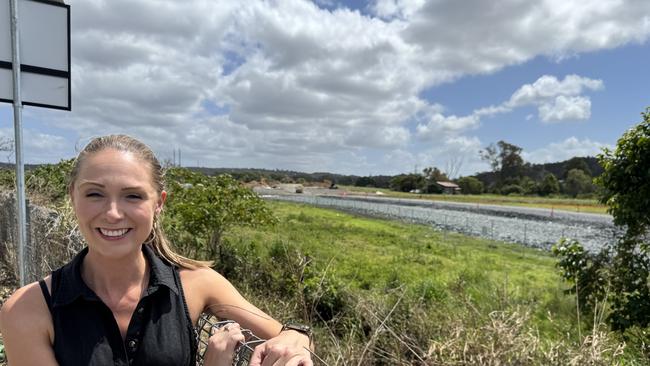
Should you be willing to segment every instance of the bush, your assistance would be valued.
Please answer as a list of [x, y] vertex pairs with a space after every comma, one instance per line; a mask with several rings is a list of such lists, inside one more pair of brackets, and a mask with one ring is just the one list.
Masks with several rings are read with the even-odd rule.
[[523, 188], [521, 186], [517, 185], [506, 185], [501, 188], [501, 194], [506, 195], [523, 195], [525, 192]]
[[545, 196], [556, 194], [560, 192], [560, 186], [558, 181], [555, 175], [551, 173], [547, 173], [542, 182], [539, 186], [539, 191], [540, 195]]
[[565, 270], [564, 277], [578, 285], [579, 298], [585, 304], [586, 310], [593, 312], [593, 299], [606, 297], [612, 309], [607, 319], [614, 330], [624, 330], [634, 327], [647, 328], [650, 324], [650, 289], [648, 285], [650, 277], [650, 263], [648, 233], [650, 226], [650, 140], [650, 107], [642, 114], [643, 121], [623, 134], [614, 151], [606, 150], [598, 158], [605, 171], [597, 181], [602, 187], [602, 202], [608, 205], [608, 211], [612, 214], [615, 224], [625, 230], [625, 235], [609, 248], [605, 248], [597, 255], [588, 254], [575, 243], [560, 243], [557, 252], [561, 258], [558, 265]]
[[573, 169], [568, 171], [567, 176], [563, 184], [564, 192], [572, 197], [576, 197], [582, 194], [587, 194], [592, 193], [594, 189], [591, 177], [582, 170], [578, 169]]
[[424, 177], [418, 174], [402, 174], [392, 178], [390, 182], [390, 189], [393, 190], [403, 192], [409, 192], [413, 190], [418, 189], [423, 185], [424, 181]]
[[354, 185], [358, 187], [376, 187], [376, 182], [374, 178], [370, 176], [363, 176], [365, 177], [361, 177], [357, 178]]
[[221, 240], [224, 232], [234, 226], [254, 226], [266, 224], [273, 224], [276, 220], [266, 203], [251, 190], [241, 185], [229, 175], [223, 175], [212, 177], [181, 168], [172, 168], [167, 173], [168, 196], [163, 223], [172, 240], [182, 252], [193, 257], [207, 259], [219, 254]]
[[483, 193], [484, 187], [483, 183], [475, 177], [463, 177], [458, 179], [457, 183], [461, 189], [461, 193], [466, 194], [479, 194]]
[[11, 169], [8, 169], [0, 168], [0, 188], [8, 189], [10, 190], [14, 190], [15, 188], [15, 171]]
[[552, 253], [559, 258], [557, 265], [562, 271], [561, 273], [562, 277], [573, 285], [565, 292], [577, 294], [578, 301], [581, 311], [586, 314], [590, 315], [594, 314], [599, 303], [608, 300], [608, 293], [610, 286], [610, 279], [608, 269], [610, 265], [610, 257], [606, 251], [597, 254], [593, 254], [586, 251], [578, 241], [571, 239], [561, 239], [559, 243], [555, 244], [552, 248]]

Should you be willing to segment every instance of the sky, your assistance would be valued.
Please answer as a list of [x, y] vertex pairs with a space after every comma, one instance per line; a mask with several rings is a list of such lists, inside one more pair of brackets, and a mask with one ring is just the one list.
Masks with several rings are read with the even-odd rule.
[[[650, 106], [650, 43], [650, 1], [644, 0], [428, 0], [266, 0], [65, 0], [71, 6], [72, 112], [24, 106], [23, 131], [26, 163], [45, 163], [73, 157], [94, 136], [116, 133], [133, 135], [151, 146], [161, 160], [172, 160], [174, 152], [180, 150], [184, 166], [282, 169], [362, 175], [399, 174], [434, 166], [458, 176], [489, 170], [489, 165], [480, 159], [478, 151], [500, 140], [522, 147], [525, 161], [535, 163], [562, 161], [575, 156], [594, 156], [604, 147], [613, 147], [623, 132], [641, 121], [640, 113]], [[0, 106], [0, 138], [14, 137], [12, 106], [3, 102]]]

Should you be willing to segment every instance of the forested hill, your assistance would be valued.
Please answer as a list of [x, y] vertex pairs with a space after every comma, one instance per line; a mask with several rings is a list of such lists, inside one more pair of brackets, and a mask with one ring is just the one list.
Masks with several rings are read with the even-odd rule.
[[[290, 170], [245, 168], [222, 168], [188, 167], [189, 169], [209, 175], [216, 175], [226, 173], [241, 181], [263, 180], [282, 182], [319, 182], [328, 181], [340, 185], [355, 185], [359, 179], [367, 179], [369, 178], [355, 175], [346, 175], [324, 172], [305, 173]], [[576, 157], [565, 161], [542, 164], [526, 164], [523, 174], [539, 181], [546, 173], [552, 173], [559, 179], [563, 179], [568, 170], [579, 167], [588, 169], [588, 175], [597, 176], [602, 173], [602, 168], [595, 157]], [[382, 175], [372, 177], [372, 184], [362, 184], [365, 185], [373, 185], [377, 187], [388, 187], [392, 176]], [[473, 175], [488, 185], [497, 179], [494, 172], [484, 172]], [[27, 164], [24, 169], [29, 170], [37, 168], [41, 164]], [[0, 168], [13, 169], [13, 164], [0, 163]]]
[[[573, 158], [560, 162], [540, 164], [526, 164], [522, 170], [522, 175], [529, 177], [537, 181], [542, 180], [546, 174], [551, 173], [560, 180], [564, 179], [568, 171], [575, 168], [580, 169], [592, 177], [596, 177], [602, 174], [603, 170], [596, 157], [573, 157]], [[497, 173], [493, 172], [484, 172], [473, 175], [488, 186], [497, 180]]]

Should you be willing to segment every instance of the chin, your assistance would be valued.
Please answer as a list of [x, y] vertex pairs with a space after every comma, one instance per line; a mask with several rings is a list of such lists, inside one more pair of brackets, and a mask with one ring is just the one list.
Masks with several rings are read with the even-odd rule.
[[99, 243], [89, 244], [90, 249], [105, 257], [116, 259], [125, 257], [141, 251], [142, 244], [131, 242], [106, 242], [104, 241]]

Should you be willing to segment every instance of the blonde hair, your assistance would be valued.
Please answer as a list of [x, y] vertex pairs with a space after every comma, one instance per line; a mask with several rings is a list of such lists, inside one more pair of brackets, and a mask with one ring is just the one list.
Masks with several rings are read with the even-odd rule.
[[[73, 164], [69, 179], [69, 192], [72, 192], [75, 182], [78, 177], [80, 169], [87, 157], [104, 150], [111, 149], [118, 151], [131, 153], [148, 163], [154, 188], [159, 196], [164, 192], [164, 170], [151, 149], [147, 145], [136, 139], [127, 135], [108, 135], [94, 138], [90, 141], [78, 155]], [[156, 254], [171, 263], [181, 268], [194, 269], [205, 267], [211, 267], [214, 263], [210, 261], [200, 261], [188, 258], [174, 252], [171, 245], [159, 223], [160, 220], [158, 212], [154, 217], [152, 230], [149, 236], [143, 245], [150, 245]]]

